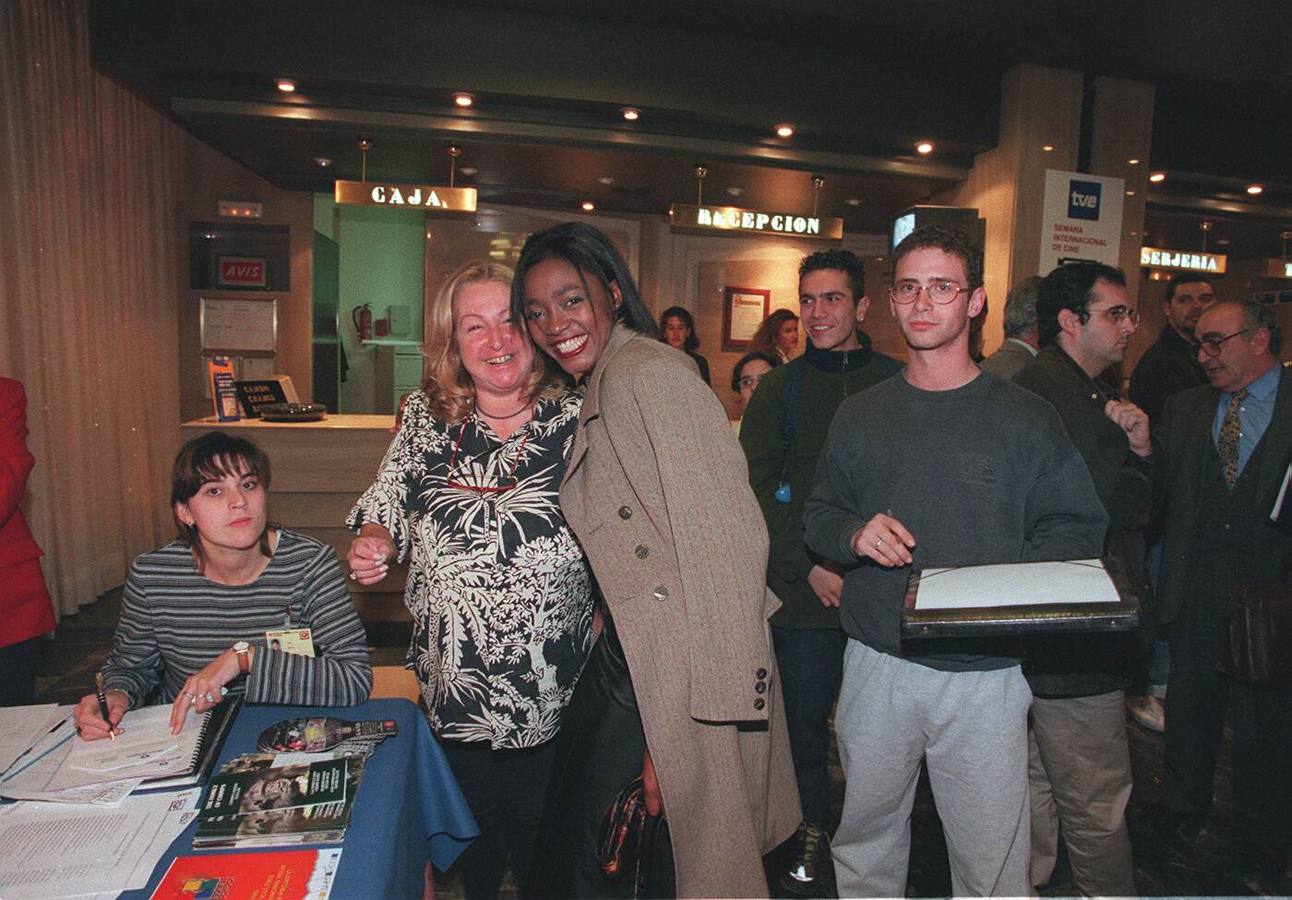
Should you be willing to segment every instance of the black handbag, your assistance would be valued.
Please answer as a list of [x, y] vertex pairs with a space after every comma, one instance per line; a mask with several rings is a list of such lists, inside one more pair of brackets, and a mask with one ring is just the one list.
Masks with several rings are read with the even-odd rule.
[[605, 876], [615, 882], [630, 876], [633, 880], [635, 898], [648, 897], [652, 867], [661, 829], [664, 827], [664, 816], [650, 816], [646, 809], [642, 780], [640, 775], [619, 793], [605, 811], [597, 841], [597, 859]]
[[1223, 645], [1217, 665], [1219, 671], [1235, 679], [1259, 687], [1292, 691], [1292, 586], [1274, 583], [1239, 585], [1232, 593], [1226, 613]]

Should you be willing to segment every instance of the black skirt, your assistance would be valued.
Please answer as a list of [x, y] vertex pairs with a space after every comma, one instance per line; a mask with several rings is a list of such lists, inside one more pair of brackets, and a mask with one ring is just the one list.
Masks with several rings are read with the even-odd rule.
[[[635, 880], [630, 872], [612, 880], [602, 872], [596, 853], [598, 838], [605, 812], [622, 789], [641, 774], [646, 744], [628, 666], [611, 619], [603, 607], [603, 627], [563, 717], [530, 886], [532, 896], [557, 898], [580, 897], [633, 898]], [[672, 850], [666, 822], [661, 822], [651, 859], [647, 896], [664, 897], [676, 895]]]

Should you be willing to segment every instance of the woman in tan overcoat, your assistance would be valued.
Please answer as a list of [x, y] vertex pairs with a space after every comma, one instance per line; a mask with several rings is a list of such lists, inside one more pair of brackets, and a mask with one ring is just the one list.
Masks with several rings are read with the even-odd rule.
[[604, 599], [604, 629], [568, 709], [538, 857], [535, 891], [554, 896], [633, 896], [633, 874], [615, 882], [604, 878], [594, 850], [602, 815], [621, 790], [640, 775], [647, 809], [663, 816], [672, 842], [660, 841], [647, 888], [651, 894], [705, 897], [768, 896], [761, 856], [792, 834], [799, 820], [799, 808], [767, 619], [780, 603], [766, 589], [767, 533], [748, 483], [745, 460], [718, 400], [684, 354], [651, 339], [655, 327], [622, 260], [605, 236], [590, 226], [570, 222], [531, 236], [522, 252], [513, 289], [513, 309], [526, 320], [535, 344], [585, 386], [585, 400], [561, 492], [562, 511], [587, 554]]

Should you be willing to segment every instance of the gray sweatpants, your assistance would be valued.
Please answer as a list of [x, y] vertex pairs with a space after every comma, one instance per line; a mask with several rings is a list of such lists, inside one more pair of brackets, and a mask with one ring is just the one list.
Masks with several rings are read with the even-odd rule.
[[954, 896], [1026, 896], [1030, 894], [1027, 714], [1032, 695], [1018, 667], [982, 672], [945, 672], [885, 654], [850, 639], [845, 655], [844, 679], [836, 714], [836, 728], [846, 787], [842, 820], [832, 846], [840, 897], [901, 897], [905, 893], [910, 843], [910, 819], [921, 760], [925, 759], [948, 846]]

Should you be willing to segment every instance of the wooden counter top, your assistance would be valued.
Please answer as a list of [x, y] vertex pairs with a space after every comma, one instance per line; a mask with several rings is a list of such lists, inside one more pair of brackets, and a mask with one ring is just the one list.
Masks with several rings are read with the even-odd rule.
[[216, 417], [208, 417], [182, 423], [182, 428], [199, 428], [205, 430], [236, 429], [244, 428], [251, 429], [295, 430], [364, 429], [381, 430], [388, 433], [394, 422], [394, 416], [389, 414], [381, 415], [351, 414], [328, 414], [323, 420], [311, 422], [270, 422], [257, 418], [246, 418], [231, 422], [220, 422]]

